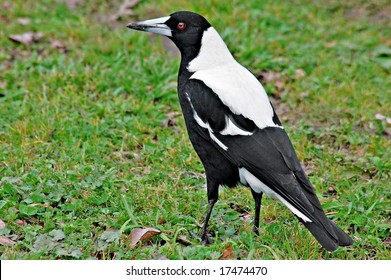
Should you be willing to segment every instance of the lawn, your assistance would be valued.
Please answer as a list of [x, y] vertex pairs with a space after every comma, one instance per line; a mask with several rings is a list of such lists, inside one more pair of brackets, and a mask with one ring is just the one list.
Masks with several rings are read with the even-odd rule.
[[[142, 1], [125, 10], [122, 1], [57, 0], [33, 1], [16, 0], [0, 2], [0, 259], [326, 259], [390, 259], [391, 235], [391, 147], [391, 6], [387, 0], [354, 1], [318, 0], [288, 1], [279, 0], [247, 1], [194, 1], [183, 6], [172, 0]], [[353, 237], [355, 246], [342, 248], [333, 253], [326, 252], [284, 206], [269, 198], [263, 200], [260, 237], [252, 233], [253, 201], [248, 188], [223, 189], [210, 222], [214, 243], [205, 248], [188, 231], [200, 232], [207, 206], [203, 168], [188, 139], [177, 98], [176, 80], [180, 57], [172, 45], [162, 38], [124, 28], [128, 22], [167, 15], [178, 10], [191, 10], [203, 14], [217, 29], [238, 61], [253, 72], [263, 83], [285, 127], [329, 217]], [[138, 228], [159, 230], [159, 234], [138, 243], [133, 231]], [[149, 236], [155, 231], [145, 230]]]

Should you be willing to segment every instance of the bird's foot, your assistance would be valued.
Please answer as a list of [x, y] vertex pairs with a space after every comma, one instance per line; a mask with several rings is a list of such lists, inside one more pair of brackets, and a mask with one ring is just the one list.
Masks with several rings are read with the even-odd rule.
[[190, 230], [189, 233], [192, 237], [197, 239], [201, 239], [201, 244], [205, 246], [209, 245], [214, 242], [210, 234], [206, 233], [199, 235], [194, 232]]
[[253, 230], [254, 234], [257, 236], [261, 235], [259, 233], [259, 228], [255, 226], [254, 225]]

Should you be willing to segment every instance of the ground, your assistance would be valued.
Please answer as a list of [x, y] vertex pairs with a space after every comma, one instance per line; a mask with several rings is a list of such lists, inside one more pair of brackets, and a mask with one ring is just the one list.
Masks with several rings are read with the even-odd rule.
[[[120, 1], [59, 0], [55, 1], [17, 1], [0, 2], [0, 259], [331, 259], [390, 259], [391, 99], [391, 44], [390, 5], [388, 0], [352, 1], [342, 4], [337, 0], [271, 1], [234, 1], [228, 6], [225, 1], [199, 1], [181, 6], [175, 1]], [[253, 202], [249, 188], [222, 189], [210, 222], [214, 243], [205, 247], [187, 231], [200, 232], [207, 206], [203, 169], [188, 139], [176, 94], [176, 78], [180, 58], [173, 45], [159, 37], [124, 28], [128, 22], [167, 15], [178, 10], [191, 10], [203, 14], [218, 30], [237, 60], [252, 71], [263, 83], [287, 131], [329, 217], [352, 236], [355, 245], [327, 253], [288, 210], [276, 201], [265, 197], [261, 215], [261, 231], [258, 237], [252, 233]]]

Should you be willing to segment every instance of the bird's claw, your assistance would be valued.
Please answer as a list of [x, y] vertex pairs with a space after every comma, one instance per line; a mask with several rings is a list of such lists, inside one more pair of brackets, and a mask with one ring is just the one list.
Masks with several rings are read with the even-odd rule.
[[210, 234], [207, 233], [199, 235], [194, 232], [190, 230], [189, 233], [191, 236], [192, 237], [197, 239], [201, 239], [201, 244], [205, 246], [209, 245], [213, 243], [213, 239], [212, 239]]

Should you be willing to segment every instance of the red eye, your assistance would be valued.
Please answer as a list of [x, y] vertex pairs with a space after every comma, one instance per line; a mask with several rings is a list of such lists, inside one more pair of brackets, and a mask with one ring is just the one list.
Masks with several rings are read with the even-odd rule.
[[180, 30], [184, 30], [186, 28], [186, 24], [183, 22], [179, 22], [177, 25], [177, 29]]

